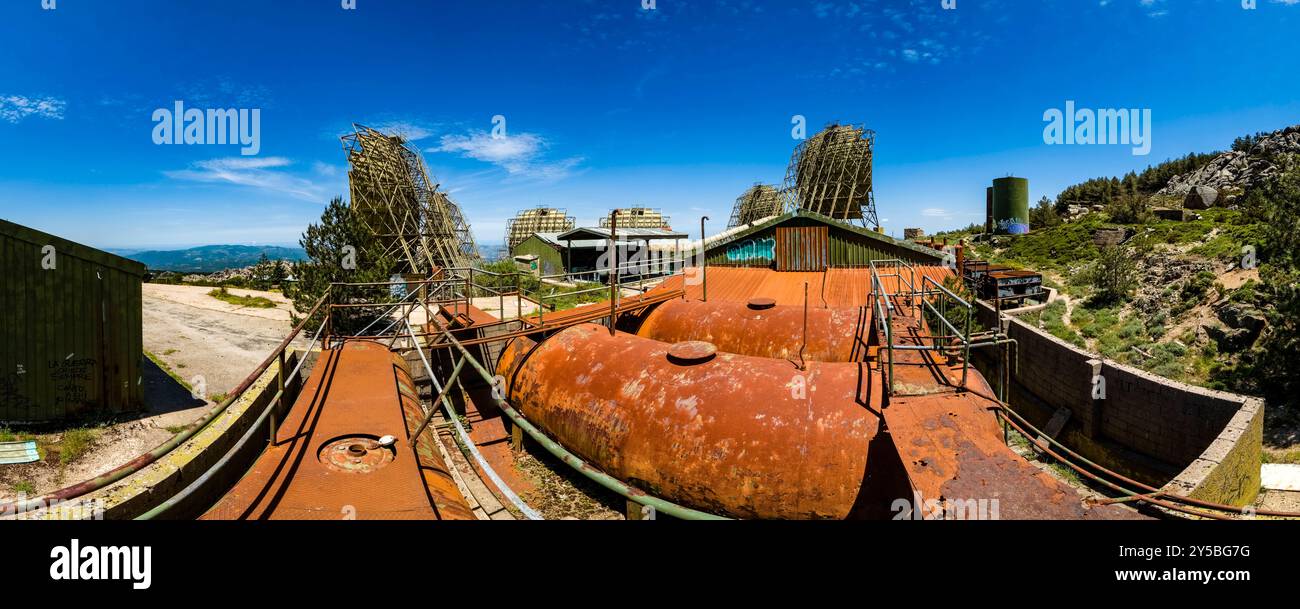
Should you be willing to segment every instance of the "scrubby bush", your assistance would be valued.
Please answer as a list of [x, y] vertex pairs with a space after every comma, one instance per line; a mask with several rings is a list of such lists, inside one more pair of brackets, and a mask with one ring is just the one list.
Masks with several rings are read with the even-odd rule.
[[1094, 293], [1094, 299], [1097, 303], [1108, 304], [1122, 302], [1128, 298], [1137, 285], [1137, 269], [1134, 260], [1123, 248], [1115, 246], [1102, 249], [1092, 268], [1091, 277]]

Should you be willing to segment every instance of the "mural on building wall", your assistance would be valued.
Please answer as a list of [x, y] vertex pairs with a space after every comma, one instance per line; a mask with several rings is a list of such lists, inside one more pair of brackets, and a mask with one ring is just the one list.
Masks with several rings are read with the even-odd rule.
[[770, 237], [755, 239], [750, 239], [730, 245], [727, 250], [726, 257], [729, 262], [748, 262], [758, 260], [772, 260], [775, 256], [775, 239]]

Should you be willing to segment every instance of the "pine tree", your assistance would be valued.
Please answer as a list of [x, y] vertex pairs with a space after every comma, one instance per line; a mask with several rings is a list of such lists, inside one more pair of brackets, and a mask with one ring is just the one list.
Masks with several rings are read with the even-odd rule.
[[[293, 300], [295, 312], [291, 321], [296, 326], [333, 283], [388, 282], [397, 266], [395, 261], [384, 255], [381, 245], [353, 214], [341, 197], [335, 197], [326, 207], [318, 224], [310, 224], [298, 243], [306, 252], [307, 260], [294, 263], [292, 272], [297, 280], [285, 286], [284, 294]], [[372, 308], [338, 309], [332, 315], [332, 333], [344, 335], [358, 331], [387, 308], [378, 306]], [[341, 287], [332, 294], [333, 303], [388, 302], [392, 294], [385, 288]], [[319, 313], [306, 324], [307, 331], [315, 331], [324, 316]]]

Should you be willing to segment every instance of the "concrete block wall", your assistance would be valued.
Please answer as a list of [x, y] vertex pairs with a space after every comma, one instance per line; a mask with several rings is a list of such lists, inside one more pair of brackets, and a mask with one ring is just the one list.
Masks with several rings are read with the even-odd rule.
[[[988, 303], [977, 302], [977, 318], [986, 327], [999, 327], [1019, 344], [1013, 381], [1048, 407], [1070, 409], [1072, 425], [1083, 442], [1071, 448], [1100, 463], [1111, 464], [1129, 452], [1169, 466], [1143, 469], [1181, 471], [1169, 484], [1180, 483], [1185, 492], [1202, 499], [1239, 504], [1253, 499], [1258, 490], [1262, 435], [1263, 404], [1253, 398], [1191, 386], [1100, 358], [1018, 319], [998, 314]], [[1093, 400], [1093, 375], [1104, 379], [1104, 399]]]

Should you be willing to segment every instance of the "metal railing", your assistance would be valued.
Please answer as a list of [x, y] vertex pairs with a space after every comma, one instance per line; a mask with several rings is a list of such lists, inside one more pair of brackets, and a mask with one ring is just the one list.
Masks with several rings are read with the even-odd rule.
[[[255, 437], [264, 424], [268, 424], [268, 444], [273, 447], [277, 445], [277, 424], [276, 413], [284, 411], [287, 384], [299, 375], [307, 358], [327, 327], [327, 319], [322, 321], [291, 372], [286, 374], [286, 349], [317, 313], [328, 316], [328, 307], [321, 309], [331, 296], [331, 289], [327, 289], [308, 314], [257, 370], [229, 396], [220, 408], [222, 412], [232, 403], [239, 399], [256, 378], [263, 374], [271, 361], [277, 361], [277, 391], [268, 401], [262, 411], [236, 443], [216, 462], [178, 493], [136, 518], [140, 520], [154, 519], [173, 509], [202, 488], [236, 456], [241, 453], [246, 445]], [[194, 434], [205, 427], [212, 419], [206, 419], [192, 426]]]
[[[480, 292], [498, 297], [500, 318], [503, 322], [517, 320], [531, 325], [523, 311], [523, 300], [534, 304], [536, 326], [545, 327], [545, 313], [559, 310], [558, 300], [595, 293], [610, 292], [617, 298], [624, 289], [632, 289], [645, 294], [647, 281], [662, 280], [685, 272], [685, 258], [671, 258], [654, 261], [639, 260], [596, 271], [580, 271], [546, 275], [535, 275], [522, 271], [502, 273], [470, 267], [448, 267], [436, 271], [428, 282], [432, 287], [430, 304], [439, 304], [455, 313], [466, 311]], [[513, 290], [499, 289], [503, 287], [485, 285], [474, 280], [476, 275], [498, 278], [509, 278]], [[514, 318], [507, 318], [504, 311], [504, 301], [511, 296], [517, 298]], [[560, 292], [554, 290], [566, 284], [597, 283], [601, 284], [589, 288]], [[524, 285], [526, 278], [539, 282], [538, 288], [530, 292]], [[548, 284], [553, 289], [549, 292], [544, 291]], [[601, 283], [599, 275], [604, 275], [606, 280]], [[589, 276], [598, 281], [586, 281]], [[612, 278], [614, 286], [609, 285]]]
[[[986, 333], [973, 333], [972, 328], [975, 313], [973, 304], [932, 278], [922, 274], [918, 290], [915, 266], [904, 260], [880, 260], [870, 262], [872, 295], [870, 299], [881, 343], [878, 349], [884, 351], [885, 355], [882, 365], [888, 395], [895, 395], [895, 351], [926, 351], [959, 356], [962, 364], [961, 390], [967, 390], [971, 348], [999, 344], [1002, 337], [994, 335], [991, 342], [976, 342], [986, 337]], [[940, 328], [942, 332], [916, 336], [918, 340], [913, 344], [899, 344], [895, 339], [893, 324], [896, 313], [915, 319], [920, 327]], [[963, 313], [963, 327], [957, 327], [948, 316], [953, 310]], [[886, 277], [897, 279], [896, 290], [890, 291], [885, 282]]]
[[[623, 482], [601, 471], [566, 449], [531, 423], [509, 404], [498, 392], [496, 378], [450, 331], [448, 327], [435, 320], [434, 324], [444, 336], [446, 343], [460, 353], [455, 370], [468, 362], [483, 381], [494, 387], [491, 397], [498, 409], [516, 426], [550, 453], [587, 478], [616, 493], [628, 500], [674, 517], [691, 520], [726, 520], [727, 518], [690, 508], [650, 495]], [[443, 395], [444, 405], [448, 416], [457, 427], [465, 447], [477, 453], [473, 443], [458, 425], [454, 412]], [[497, 485], [505, 492], [509, 489], [497, 477], [480, 455], [475, 458]], [[428, 361], [423, 360], [429, 375], [437, 382]], [[454, 377], [454, 372], [442, 386], [444, 391]], [[423, 359], [423, 349], [416, 343]], [[412, 341], [416, 340], [412, 331]]]

